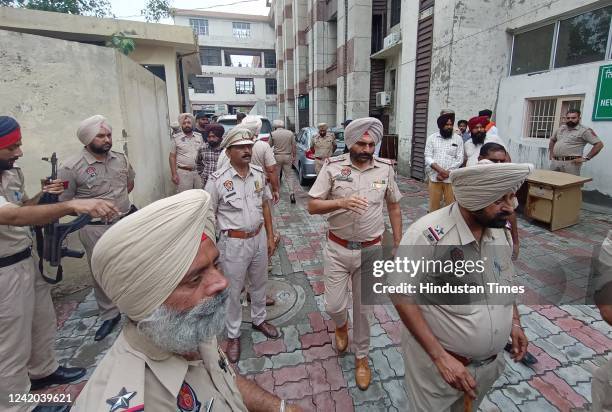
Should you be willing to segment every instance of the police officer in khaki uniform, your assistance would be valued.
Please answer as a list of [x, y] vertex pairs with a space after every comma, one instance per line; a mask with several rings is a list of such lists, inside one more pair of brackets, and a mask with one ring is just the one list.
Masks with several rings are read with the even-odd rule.
[[205, 189], [211, 196], [212, 209], [217, 219], [217, 228], [220, 233], [218, 246], [220, 254], [219, 265], [230, 281], [229, 300], [227, 307], [226, 326], [228, 334], [227, 354], [232, 364], [240, 359], [240, 328], [242, 320], [242, 309], [240, 298], [247, 275], [250, 282], [249, 291], [251, 298], [251, 315], [253, 328], [260, 331], [268, 338], [277, 338], [279, 334], [276, 328], [266, 321], [266, 298], [267, 262], [275, 247], [272, 229], [272, 217], [269, 201], [272, 197], [265, 181], [265, 174], [260, 167], [250, 164], [253, 143], [248, 130], [238, 129], [222, 142], [230, 162], [227, 166], [210, 175]]
[[[60, 200], [96, 198], [112, 200], [116, 205], [122, 215], [128, 214], [132, 209], [128, 194], [133, 190], [135, 174], [126, 156], [119, 152], [112, 151], [112, 127], [102, 115], [96, 115], [82, 121], [77, 131], [77, 137], [85, 146], [80, 153], [66, 160], [61, 166], [58, 172], [59, 179], [68, 182], [68, 187], [61, 196]], [[95, 334], [95, 341], [101, 340], [109, 334], [121, 319], [119, 311], [94, 280], [93, 286], [100, 313], [102, 324]], [[91, 259], [93, 248], [98, 240], [114, 221], [94, 221], [79, 230], [79, 237], [84, 247], [91, 270]]]
[[177, 187], [177, 193], [189, 189], [198, 189], [202, 188], [202, 183], [196, 168], [196, 161], [200, 148], [204, 142], [201, 134], [193, 131], [194, 123], [193, 116], [189, 113], [184, 113], [179, 116], [178, 120], [182, 131], [172, 136], [169, 159], [172, 181]]
[[209, 194], [201, 190], [188, 190], [174, 196], [157, 201], [121, 221], [106, 232], [95, 247], [92, 259], [95, 279], [128, 318], [120, 335], [99, 365], [76, 400], [72, 410], [78, 412], [139, 411], [155, 412], [178, 411], [300, 411], [297, 407], [290, 405], [246, 379], [236, 374], [217, 344], [216, 335], [223, 330], [228, 281], [214, 264], [219, 254], [214, 242], [215, 229]]
[[[595, 267], [593, 282], [595, 293], [595, 300], [603, 320], [612, 326], [612, 228], [601, 245]], [[596, 412], [604, 411], [608, 412], [612, 411], [612, 358], [606, 364], [594, 371], [592, 383], [592, 401], [593, 405], [592, 410]]]
[[[87, 213], [97, 217], [111, 218], [117, 211], [109, 202], [98, 200], [76, 201], [37, 206], [41, 194], [29, 199], [26, 193], [23, 173], [15, 163], [23, 154], [21, 148], [21, 130], [15, 118], [0, 115], [0, 354], [0, 411], [29, 411], [36, 405], [23, 402], [10, 403], [9, 394], [27, 394], [31, 388], [38, 389], [51, 385], [72, 382], [86, 374], [84, 368], [65, 368], [57, 363], [53, 349], [55, 340], [56, 326], [55, 310], [50, 295], [50, 285], [44, 281], [31, 255], [32, 241], [28, 225], [42, 225], [72, 213]], [[59, 194], [63, 191], [63, 183], [54, 180], [43, 188], [44, 192]], [[61, 407], [39, 406], [38, 411], [60, 411]]]
[[317, 175], [320, 172], [325, 160], [333, 155], [337, 147], [335, 140], [335, 135], [331, 132], [328, 131], [328, 125], [325, 123], [321, 123], [317, 126], [320, 133], [314, 136], [311, 143], [310, 150], [314, 152], [315, 162], [315, 171]]
[[287, 184], [290, 195], [290, 200], [292, 204], [296, 204], [295, 197], [295, 186], [296, 188], [295, 177], [292, 168], [292, 164], [296, 154], [296, 143], [294, 133], [284, 128], [284, 124], [282, 120], [273, 120], [273, 126], [275, 129], [271, 134], [269, 143], [274, 151], [274, 156], [276, 160], [278, 172], [279, 174], [282, 168], [283, 175]]
[[[581, 171], [582, 163], [590, 160], [600, 152], [604, 145], [593, 130], [585, 127], [579, 123], [581, 118], [581, 112], [577, 109], [570, 109], [566, 115], [566, 123], [554, 131], [550, 139], [549, 148], [550, 170], [563, 172], [573, 174], [579, 176]], [[587, 143], [593, 146], [586, 157], [583, 152]]]
[[385, 228], [383, 217], [383, 203], [386, 202], [393, 233], [394, 245], [400, 244], [402, 225], [399, 201], [401, 197], [390, 161], [372, 156], [376, 145], [382, 137], [383, 127], [380, 121], [374, 118], [363, 118], [352, 121], [345, 131], [345, 140], [350, 153], [328, 159], [323, 167], [309, 193], [310, 199], [308, 209], [311, 214], [329, 214], [328, 240], [323, 254], [324, 279], [325, 287], [324, 296], [326, 309], [336, 326], [335, 338], [338, 351], [343, 352], [348, 347], [348, 329], [349, 283], [352, 283], [354, 331], [356, 366], [355, 375], [357, 386], [364, 391], [369, 386], [371, 375], [368, 364], [368, 357], [370, 337], [369, 308], [361, 304], [361, 276], [361, 267], [363, 254], [373, 254], [369, 248], [380, 246]]
[[[405, 327], [402, 338], [402, 346], [405, 363], [405, 382], [411, 411], [464, 411], [464, 403], [474, 401], [472, 411], [476, 409], [494, 382], [502, 373], [504, 366], [503, 351], [510, 335], [515, 362], [521, 360], [527, 349], [527, 339], [521, 327], [519, 315], [512, 295], [488, 299], [487, 302], [472, 300], [450, 301], [458, 297], [422, 293], [419, 304], [401, 299], [399, 294], [392, 297]], [[484, 263], [483, 278], [477, 284], [482, 285], [496, 281], [505, 285], [513, 279], [511, 253], [504, 227], [516, 204], [515, 192], [533, 169], [531, 165], [506, 163], [478, 165], [451, 171], [450, 178], [457, 201], [423, 217], [412, 224], [402, 239], [397, 255], [401, 259], [428, 262], [458, 260]], [[416, 279], [418, 290], [421, 284], [452, 282], [456, 274], [438, 275], [423, 271], [415, 274], [394, 273], [391, 282], [397, 285], [410, 279]], [[476, 299], [468, 294], [466, 299]]]

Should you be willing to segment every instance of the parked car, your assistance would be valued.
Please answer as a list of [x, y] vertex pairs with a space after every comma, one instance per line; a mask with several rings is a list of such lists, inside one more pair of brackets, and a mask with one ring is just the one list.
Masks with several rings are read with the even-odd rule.
[[[236, 115], [221, 115], [217, 120], [224, 128], [226, 133], [231, 129], [236, 126], [237, 122]], [[265, 141], [269, 141], [270, 135], [272, 128], [270, 121], [266, 117], [258, 116], [262, 120], [262, 125], [259, 136], [259, 139]]]
[[[314, 127], [305, 127], [300, 130], [296, 137], [296, 156], [293, 165], [297, 170], [300, 184], [303, 185], [316, 178], [314, 152], [309, 149], [313, 138], [318, 133], [318, 129]], [[335, 156], [340, 155], [343, 153], [345, 145], [344, 138], [344, 128], [333, 128], [329, 130], [334, 133], [336, 137], [337, 148], [333, 155]]]

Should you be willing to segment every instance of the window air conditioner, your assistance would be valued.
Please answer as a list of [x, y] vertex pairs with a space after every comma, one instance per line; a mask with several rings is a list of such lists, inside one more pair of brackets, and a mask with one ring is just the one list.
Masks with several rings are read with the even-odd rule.
[[376, 106], [379, 107], [385, 107], [390, 105], [391, 103], [391, 93], [389, 92], [379, 92], [377, 93], [376, 94]]

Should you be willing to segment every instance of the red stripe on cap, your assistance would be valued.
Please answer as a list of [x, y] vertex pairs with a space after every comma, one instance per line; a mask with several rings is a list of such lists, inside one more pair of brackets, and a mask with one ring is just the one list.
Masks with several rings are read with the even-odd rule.
[[0, 136], [0, 149], [4, 149], [16, 143], [20, 140], [22, 136], [21, 135], [20, 129], [19, 127], [7, 134], [6, 135]]

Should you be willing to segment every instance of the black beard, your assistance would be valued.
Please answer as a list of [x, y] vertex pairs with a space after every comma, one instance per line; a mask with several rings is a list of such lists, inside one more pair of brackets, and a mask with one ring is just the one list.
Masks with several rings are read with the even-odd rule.
[[474, 145], [476, 145], [483, 144], [486, 137], [486, 132], [479, 132], [477, 133], [472, 133], [471, 136], [472, 141]]
[[352, 161], [360, 162], [371, 162], [373, 159], [373, 154], [366, 153], [362, 153], [356, 154], [350, 153], [350, 157]]
[[89, 149], [94, 153], [99, 154], [105, 154], [109, 152], [112, 146], [110, 145], [96, 146], [92, 144], [90, 144], [89, 146], [88, 144]]
[[493, 218], [486, 220], [482, 215], [481, 211], [477, 211], [474, 215], [477, 221], [483, 226], [489, 228], [503, 228], [507, 225], [507, 220], [510, 216], [510, 214], [504, 213], [500, 213], [496, 214]]
[[0, 171], [10, 170], [10, 169], [14, 168], [14, 162], [18, 159], [16, 158], [12, 159], [4, 160], [0, 160]]
[[572, 128], [576, 127], [577, 123], [576, 122], [568, 121], [567, 120], [566, 125], [567, 127]]
[[188, 128], [182, 128], [183, 133], [188, 134], [192, 133], [193, 129], [190, 127], [186, 127]]
[[440, 134], [444, 139], [452, 137], [453, 133], [453, 130], [444, 129], [440, 129]]
[[208, 143], [211, 148], [214, 148], [218, 147], [221, 142], [220, 140], [214, 141], [209, 138]]

